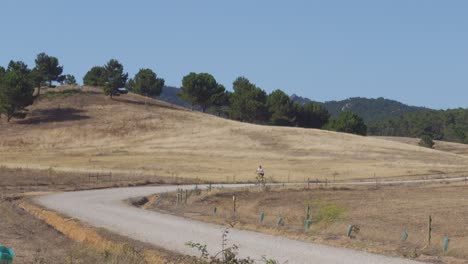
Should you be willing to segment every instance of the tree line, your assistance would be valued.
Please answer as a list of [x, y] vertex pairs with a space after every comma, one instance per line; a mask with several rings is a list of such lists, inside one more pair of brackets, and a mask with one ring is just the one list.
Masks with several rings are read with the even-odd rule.
[[[228, 91], [209, 73], [196, 73], [192, 72], [183, 77], [180, 98], [195, 107], [199, 107], [203, 112], [209, 111], [225, 117], [244, 122], [282, 126], [290, 126], [310, 128], [319, 128], [362, 135], [366, 135], [366, 126], [360, 117], [350, 112], [344, 112], [336, 118], [332, 118], [324, 106], [311, 102], [303, 105], [296, 103], [285, 93], [279, 89], [268, 94], [262, 89], [244, 77], [238, 77], [233, 83], [232, 92]], [[63, 69], [57, 58], [40, 52], [35, 61], [35, 67], [31, 69], [24, 63], [20, 61], [11, 61], [7, 68], [0, 67], [0, 114], [6, 114], [8, 122], [13, 117], [24, 117], [26, 113], [26, 107], [32, 104], [40, 95], [40, 89], [44, 86], [53, 87], [54, 82], [62, 84], [76, 84], [76, 79], [71, 75], [62, 75]], [[129, 78], [122, 65], [117, 59], [111, 59], [105, 65], [92, 67], [83, 78], [83, 85], [103, 87], [104, 93], [111, 97], [120, 95], [119, 89], [124, 87], [133, 92], [141, 95], [153, 97], [160, 95], [165, 83], [164, 79], [159, 77], [152, 69], [140, 69], [133, 78]], [[37, 87], [37, 93], [33, 92]]]
[[370, 135], [387, 136], [423, 137], [427, 138], [428, 137], [439, 140], [449, 141], [463, 143], [468, 143], [468, 109], [458, 108], [460, 109], [438, 110], [428, 110], [424, 111], [407, 113], [399, 117], [390, 119], [383, 121], [374, 122], [369, 124], [368, 132]]

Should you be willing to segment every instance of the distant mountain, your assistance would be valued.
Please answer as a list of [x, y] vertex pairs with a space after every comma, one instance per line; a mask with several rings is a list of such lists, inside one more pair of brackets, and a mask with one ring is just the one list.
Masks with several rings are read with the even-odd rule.
[[[392, 118], [401, 116], [407, 113], [424, 111], [428, 111], [431, 109], [420, 107], [410, 106], [397, 101], [383, 98], [372, 99], [359, 97], [355, 97], [339, 101], [330, 101], [322, 103], [334, 118], [344, 111], [350, 111], [360, 116], [367, 124]], [[314, 101], [307, 98], [298, 96], [294, 94], [290, 98], [298, 103], [303, 104]]]
[[[393, 118], [402, 116], [407, 113], [426, 111], [432, 110], [430, 109], [422, 107], [410, 106], [397, 101], [383, 98], [369, 99], [370, 98], [355, 97], [339, 101], [330, 101], [323, 103], [311, 100], [311, 99], [294, 94], [289, 97], [294, 101], [300, 104], [305, 104], [311, 102], [324, 105], [333, 117], [337, 117], [342, 111], [351, 111], [363, 118], [366, 124], [387, 120]], [[192, 108], [190, 104], [181, 100], [178, 96], [181, 90], [180, 88], [168, 86], [165, 86], [162, 91], [161, 95], [155, 98], [177, 105], [188, 108]]]
[[163, 86], [162, 92], [160, 96], [154, 97], [157, 99], [168, 102], [172, 104], [188, 108], [191, 108], [191, 104], [181, 100], [178, 96], [178, 95], [181, 91], [181, 89], [176, 87], [167, 86]]

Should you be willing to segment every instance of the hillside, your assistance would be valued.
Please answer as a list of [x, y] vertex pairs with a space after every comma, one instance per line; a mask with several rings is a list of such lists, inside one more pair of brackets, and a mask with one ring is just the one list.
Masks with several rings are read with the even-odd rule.
[[[416, 112], [428, 111], [429, 109], [421, 107], [410, 106], [397, 101], [381, 98], [373, 99], [358, 97], [351, 98], [339, 101], [329, 101], [322, 103], [334, 118], [344, 111], [350, 111], [355, 113], [361, 117], [367, 124], [392, 118], [401, 116], [407, 113]], [[291, 99], [301, 104], [303, 104], [314, 101], [307, 98], [295, 95], [291, 95]]]
[[0, 120], [0, 165], [13, 167], [18, 166], [36, 168], [53, 168], [57, 170], [106, 171], [110, 170], [134, 175], [140, 173], [159, 176], [200, 178], [213, 181], [228, 180], [252, 180], [258, 163], [265, 166], [267, 174], [278, 180], [333, 179], [339, 180], [359, 178], [397, 176], [446, 173], [468, 170], [468, 157], [380, 139], [313, 129], [263, 126], [237, 122], [195, 112], [160, 101], [132, 94], [117, 97], [113, 100], [105, 96], [96, 88], [86, 87], [81, 90], [57, 88], [56, 92], [48, 92], [30, 108], [30, 115], [25, 120], [16, 120], [7, 125], [4, 118]]
[[[383, 98], [379, 98], [373, 99], [358, 97], [351, 98], [339, 101], [328, 101], [323, 103], [311, 100], [311, 99], [294, 94], [289, 97], [294, 101], [300, 104], [305, 104], [311, 102], [324, 105], [332, 117], [336, 117], [343, 111], [351, 111], [362, 117], [365, 123], [368, 124], [401, 116], [407, 113], [429, 111], [430, 109], [422, 107], [410, 106], [397, 101]], [[181, 106], [190, 108], [191, 105], [181, 100], [177, 95], [180, 91], [180, 88], [175, 87], [165, 86], [163, 89], [162, 94], [155, 99], [157, 99]]]

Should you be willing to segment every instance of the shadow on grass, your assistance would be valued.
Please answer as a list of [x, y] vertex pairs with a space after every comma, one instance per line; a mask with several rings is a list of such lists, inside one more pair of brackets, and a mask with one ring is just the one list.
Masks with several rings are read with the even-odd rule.
[[36, 110], [32, 116], [23, 120], [16, 121], [16, 123], [21, 124], [34, 124], [52, 122], [59, 122], [74, 121], [87, 119], [91, 118], [89, 116], [81, 114], [85, 112], [85, 111], [79, 109], [73, 108], [51, 108], [53, 109]]

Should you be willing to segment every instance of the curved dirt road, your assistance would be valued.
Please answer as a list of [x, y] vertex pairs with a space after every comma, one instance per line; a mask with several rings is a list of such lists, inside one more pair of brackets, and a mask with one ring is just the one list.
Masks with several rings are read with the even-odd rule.
[[[193, 186], [159, 186], [157, 187], [141, 187], [95, 190], [53, 194], [35, 198], [39, 204], [85, 222], [94, 226], [101, 227], [116, 233], [184, 254], [199, 255], [197, 251], [186, 246], [186, 242], [191, 241], [206, 244], [211, 253], [221, 251], [221, 242], [222, 226], [195, 221], [152, 211], [139, 209], [126, 204], [123, 200], [133, 197], [148, 195], [161, 192], [174, 191], [178, 188], [193, 188]], [[394, 263], [420, 263], [411, 260], [381, 256], [358, 251], [302, 242], [285, 238], [248, 231], [231, 229], [228, 238], [228, 244], [235, 244], [239, 246], [239, 255], [243, 257], [249, 256], [255, 259], [261, 259], [264, 255], [284, 263], [319, 263], [323, 264], [336, 263], [354, 263], [358, 264], [371, 263], [389, 264]], [[240, 187], [246, 185], [225, 185], [225, 187]]]

